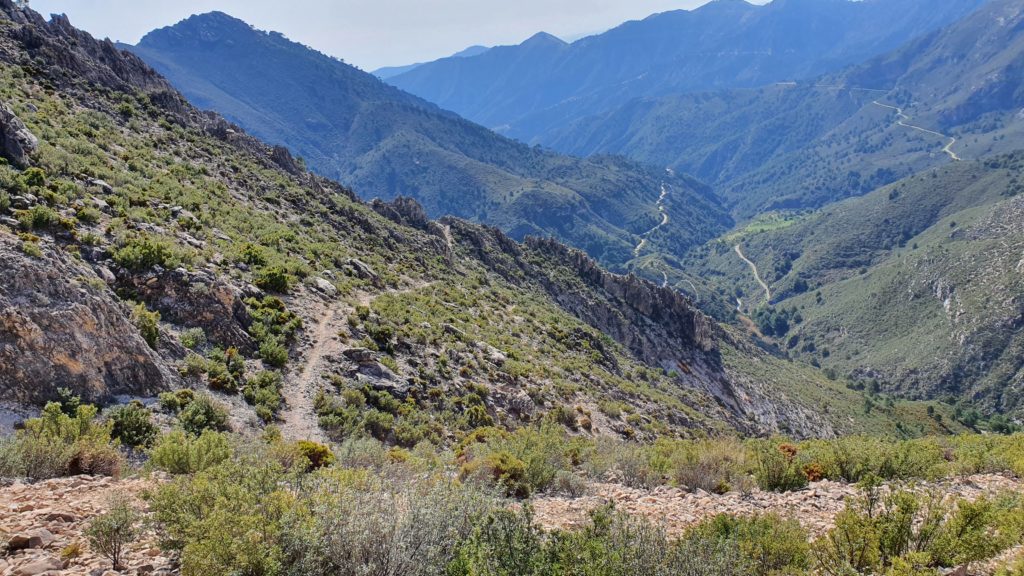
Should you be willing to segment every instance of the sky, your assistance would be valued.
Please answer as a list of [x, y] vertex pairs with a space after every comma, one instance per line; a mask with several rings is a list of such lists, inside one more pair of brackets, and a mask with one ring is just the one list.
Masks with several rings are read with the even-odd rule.
[[542, 30], [568, 40], [603, 31], [623, 22], [674, 9], [691, 9], [707, 2], [701, 0], [226, 0], [31, 0], [30, 7], [46, 16], [53, 13], [66, 13], [73, 24], [97, 37], [134, 44], [148, 31], [173, 24], [193, 14], [218, 10], [239, 18], [261, 29], [280, 32], [292, 39], [369, 71], [385, 66], [402, 65], [445, 57], [469, 46], [516, 44]]

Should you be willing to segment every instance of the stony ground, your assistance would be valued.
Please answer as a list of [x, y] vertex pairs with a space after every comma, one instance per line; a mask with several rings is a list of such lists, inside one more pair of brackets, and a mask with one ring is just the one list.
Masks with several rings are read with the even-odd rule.
[[[0, 488], [0, 549], [6, 544], [9, 549], [0, 560], [0, 576], [65, 575], [111, 576], [118, 575], [178, 575], [174, 561], [158, 549], [154, 534], [146, 533], [128, 548], [126, 569], [114, 572], [109, 562], [90, 549], [83, 532], [90, 518], [103, 513], [111, 496], [120, 493], [132, 496], [141, 511], [146, 506], [137, 498], [147, 486], [152, 486], [155, 480], [138, 478], [118, 479], [80, 476], [47, 481], [31, 485], [16, 483]], [[816, 537], [829, 529], [836, 514], [843, 509], [847, 498], [857, 494], [857, 488], [848, 485], [826, 481], [812, 484], [807, 490], [784, 494], [768, 493], [756, 490], [747, 494], [735, 493], [716, 495], [701, 492], [689, 493], [665, 486], [649, 490], [630, 488], [615, 484], [593, 484], [587, 495], [578, 498], [546, 497], [533, 501], [537, 519], [544, 527], [570, 529], [586, 524], [588, 511], [613, 501], [618, 509], [646, 517], [663, 525], [670, 534], [678, 534], [700, 520], [722, 513], [745, 515], [772, 512], [795, 518]], [[915, 489], [932, 490], [949, 497], [973, 499], [1006, 491], [1024, 491], [1024, 481], [1000, 475], [976, 475], [918, 485]], [[971, 573], [987, 574], [990, 567], [980, 566]], [[80, 552], [72, 557], [64, 552], [80, 546]], [[1018, 549], [1006, 554], [1004, 558], [1021, 554]]]
[[[596, 484], [591, 486], [590, 495], [578, 498], [550, 497], [536, 500], [534, 504], [537, 521], [547, 528], [569, 529], [586, 524], [590, 511], [612, 501], [619, 510], [645, 517], [663, 526], [668, 533], [677, 534], [701, 520], [720, 514], [747, 516], [772, 512], [797, 519], [813, 536], [821, 535], [832, 527], [835, 515], [844, 509], [846, 498], [858, 495], [858, 489], [851, 485], [827, 481], [813, 483], [805, 490], [781, 494], [754, 490], [747, 494], [733, 492], [723, 495], [714, 495], [700, 490], [690, 493], [669, 487], [659, 487], [651, 490], [635, 489], [616, 484]], [[1024, 481], [1000, 475], [975, 475], [916, 485], [915, 490], [932, 490], [949, 497], [973, 500], [983, 495], [992, 495], [1007, 491], [1024, 491]]]
[[[91, 550], [83, 533], [89, 519], [104, 512], [112, 495], [122, 493], [133, 498], [141, 510], [145, 505], [137, 499], [144, 487], [152, 485], [153, 479], [118, 479], [80, 476], [70, 478], [50, 480], [31, 485], [16, 483], [0, 488], [0, 548], [6, 545], [7, 550], [0, 560], [0, 576], [67, 575], [111, 576], [115, 575], [164, 575], [177, 574], [170, 559], [160, 552], [152, 533], [146, 533], [128, 547], [126, 569], [114, 572], [110, 562]], [[77, 546], [79, 553], [72, 554]]]

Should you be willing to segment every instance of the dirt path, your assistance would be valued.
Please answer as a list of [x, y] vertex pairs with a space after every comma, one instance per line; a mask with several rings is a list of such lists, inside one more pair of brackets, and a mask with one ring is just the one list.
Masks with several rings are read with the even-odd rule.
[[336, 362], [347, 347], [340, 335], [347, 331], [347, 321], [350, 314], [354, 313], [356, 306], [371, 306], [375, 299], [386, 294], [404, 294], [429, 287], [434, 283], [419, 281], [401, 289], [388, 289], [380, 293], [359, 292], [348, 301], [333, 302], [321, 311], [317, 312], [319, 319], [313, 329], [309, 332], [310, 344], [299, 366], [286, 376], [282, 394], [287, 404], [281, 415], [282, 422], [280, 428], [284, 437], [293, 440], [306, 439], [326, 443], [327, 439], [319, 425], [314, 406], [316, 395], [323, 386], [323, 375], [331, 372], [332, 364]]
[[343, 347], [339, 333], [343, 330], [350, 308], [346, 303], [335, 303], [325, 310], [317, 324], [310, 334], [312, 341], [309, 349], [304, 358], [301, 369], [288, 375], [282, 393], [288, 405], [281, 413], [282, 420], [281, 431], [286, 438], [296, 440], [312, 440], [325, 443], [326, 437], [318, 424], [314, 406], [315, 397], [321, 386], [321, 379], [326, 367], [323, 365], [326, 358], [340, 353]]
[[[765, 292], [765, 303], [770, 305], [771, 299], [771, 291], [769, 286], [762, 278], [755, 263], [747, 258], [743, 253], [740, 244], [736, 244], [734, 248], [737, 255], [749, 266], [753, 273], [755, 279]], [[742, 308], [742, 300], [737, 299], [737, 300]]]
[[871, 102], [877, 106], [888, 109], [895, 110], [898, 118], [897, 125], [939, 137], [945, 139], [949, 139], [949, 141], [941, 151], [948, 155], [954, 161], [959, 161], [963, 160], [951, 149], [957, 142], [956, 138], [934, 131], [907, 123], [912, 119], [904, 113], [903, 109], [894, 106], [883, 104], [877, 101]]
[[668, 193], [669, 188], [664, 182], [661, 186], [661, 192], [656, 205], [662, 218], [658, 224], [648, 231], [641, 235], [641, 240], [634, 250], [634, 258], [639, 257], [641, 253], [646, 246], [647, 242], [647, 237], [654, 233], [662, 227], [669, 223], [670, 219], [664, 203]]

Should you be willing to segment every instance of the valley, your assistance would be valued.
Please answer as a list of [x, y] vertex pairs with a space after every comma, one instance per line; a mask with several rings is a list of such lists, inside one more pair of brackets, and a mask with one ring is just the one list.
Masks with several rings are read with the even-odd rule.
[[[299, 0], [282, 15], [258, 0], [238, 10], [267, 29], [198, 3], [124, 8], [49, 0], [72, 14], [44, 17], [23, 1], [0, 2], [0, 576], [224, 576], [1020, 576], [1024, 567], [1024, 0], [715, 0], [630, 21], [570, 42], [540, 31], [521, 44], [500, 45], [515, 23], [439, 0], [429, 16], [467, 22], [473, 46], [433, 62], [421, 55], [455, 52], [438, 44], [370, 75], [332, 51], [355, 42], [435, 42], [397, 6], [322, 6]], [[552, 26], [599, 6], [561, 1], [516, 10]], [[366, 34], [343, 36], [333, 25], [358, 15]], [[114, 23], [132, 43], [101, 39]], [[135, 12], [169, 20], [153, 31]]]

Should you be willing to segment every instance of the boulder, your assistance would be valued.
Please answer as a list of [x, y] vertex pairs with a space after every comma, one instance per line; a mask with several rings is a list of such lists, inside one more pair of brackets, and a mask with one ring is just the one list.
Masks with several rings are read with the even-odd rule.
[[39, 528], [12, 535], [8, 541], [8, 550], [37, 549], [45, 548], [53, 542], [55, 538], [49, 531], [43, 528]]
[[127, 289], [138, 296], [151, 309], [159, 311], [163, 319], [187, 328], [202, 328], [212, 342], [225, 347], [235, 347], [246, 354], [255, 350], [255, 344], [247, 330], [252, 321], [243, 300], [244, 295], [242, 290], [203, 271], [191, 273], [183, 269], [169, 271], [163, 270], [148, 274], [132, 274], [125, 270], [117, 272], [119, 287]]
[[337, 293], [337, 289], [334, 284], [327, 280], [323, 278], [315, 278], [314, 283], [316, 289], [328, 296], [335, 296]]
[[31, 561], [16, 568], [12, 574], [15, 576], [35, 576], [50, 573], [59, 573], [63, 568], [62, 562], [52, 557], [47, 557]]
[[364, 348], [351, 348], [345, 350], [342, 352], [343, 356], [349, 360], [358, 364], [362, 364], [376, 361], [376, 357], [375, 353], [368, 349]]
[[347, 265], [356, 277], [369, 281], [376, 286], [379, 285], [380, 281], [379, 275], [367, 264], [358, 259], [352, 258], [347, 261]]
[[0, 153], [12, 164], [20, 168], [26, 168], [30, 162], [29, 156], [38, 147], [38, 140], [6, 104], [0, 104]]

